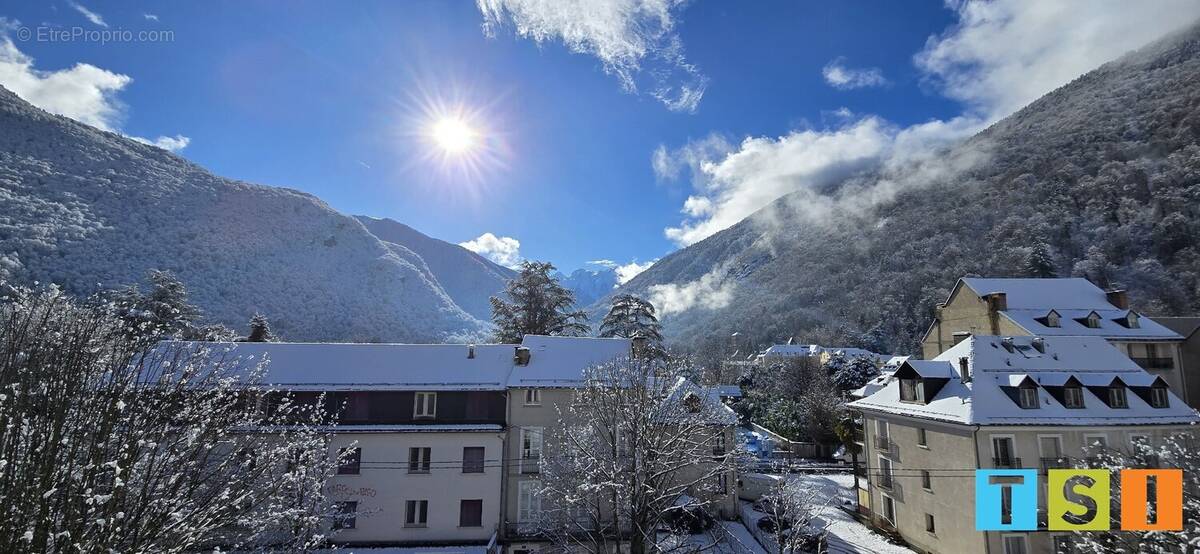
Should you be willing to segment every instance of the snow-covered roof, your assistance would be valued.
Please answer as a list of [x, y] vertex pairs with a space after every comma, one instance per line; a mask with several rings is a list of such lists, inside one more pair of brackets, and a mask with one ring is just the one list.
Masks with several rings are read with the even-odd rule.
[[[1179, 334], [1146, 317], [1139, 317], [1139, 327], [1129, 327], [1122, 323], [1131, 310], [1118, 308], [1110, 303], [1105, 292], [1084, 278], [988, 278], [965, 277], [960, 281], [980, 296], [996, 292], [1005, 293], [1006, 309], [1000, 313], [1031, 334], [1046, 336], [1096, 336], [1108, 338], [1152, 340], [1182, 340]], [[1052, 327], [1039, 320], [1046, 317], [1053, 310], [1060, 315], [1059, 327]], [[1100, 318], [1100, 326], [1093, 328], [1082, 323], [1094, 311]]]
[[887, 356], [859, 348], [849, 347], [827, 347], [815, 344], [801, 345], [783, 344], [770, 346], [763, 352], [762, 357], [802, 357], [817, 356], [823, 353], [840, 354], [847, 358], [864, 357], [876, 360], [883, 360]]
[[325, 343], [239, 342], [227, 343], [207, 342], [163, 343], [162, 348], [174, 343], [196, 353], [206, 348], [212, 360], [235, 364], [241, 371], [250, 371], [264, 360], [268, 361], [265, 371], [264, 384], [297, 390], [504, 390], [513, 364], [515, 345], [469, 345], [459, 344], [437, 345]]
[[685, 404], [685, 399], [691, 396], [697, 398], [699, 402], [698, 406], [699, 412], [709, 418], [708, 422], [713, 424], [734, 425], [738, 424], [738, 416], [730, 407], [721, 402], [720, 397], [715, 389], [703, 387], [694, 383], [683, 377], [678, 377], [668, 394], [667, 403]]
[[583, 371], [589, 367], [611, 361], [631, 354], [631, 340], [624, 338], [566, 337], [560, 336], [525, 335], [521, 346], [529, 349], [530, 357], [528, 364], [514, 366], [507, 384], [511, 387], [575, 387], [583, 381]]
[[[1146, 372], [1102, 337], [1021, 337], [971, 336], [928, 362], [909, 360], [901, 368], [912, 366], [920, 376], [946, 379], [945, 383], [926, 404], [900, 401], [899, 379], [895, 376], [882, 376], [860, 390], [866, 397], [848, 404], [852, 408], [967, 424], [992, 425], [1104, 425], [1200, 423], [1200, 416], [1169, 390], [1168, 407], [1155, 408], [1133, 391], [1126, 394], [1128, 408], [1111, 408], [1088, 387], [1106, 387], [1117, 377], [1128, 387], [1146, 387], [1163, 382]], [[1073, 377], [1083, 385], [1084, 408], [1066, 408], [1050, 391]], [[1037, 385], [1038, 408], [1026, 409], [1019, 406], [1010, 388], [1020, 385], [1027, 378]], [[964, 384], [959, 367], [960, 358], [966, 358], [971, 379]]]
[[741, 388], [737, 385], [718, 385], [710, 387], [715, 394], [722, 397], [739, 398], [743, 395]]

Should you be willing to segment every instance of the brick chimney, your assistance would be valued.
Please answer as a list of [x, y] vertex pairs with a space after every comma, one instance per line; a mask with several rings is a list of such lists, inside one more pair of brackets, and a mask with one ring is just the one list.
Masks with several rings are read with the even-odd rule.
[[1007, 310], [1007, 300], [1006, 293], [1002, 292], [992, 292], [982, 296], [987, 304], [988, 315], [990, 326], [990, 334], [995, 335], [1000, 335], [999, 320], [999, 312]]
[[528, 347], [518, 346], [515, 349], [514, 362], [519, 366], [526, 366], [529, 364], [531, 356], [531, 352]]
[[1129, 309], [1129, 304], [1127, 291], [1123, 289], [1112, 289], [1105, 292], [1107, 301], [1114, 306], [1120, 309]]

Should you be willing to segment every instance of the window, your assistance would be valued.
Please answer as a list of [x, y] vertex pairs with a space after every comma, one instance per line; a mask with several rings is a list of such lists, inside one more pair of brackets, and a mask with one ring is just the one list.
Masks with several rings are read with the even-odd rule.
[[719, 431], [714, 437], [713, 442], [713, 454], [717, 456], [724, 455], [726, 452], [726, 448], [725, 435], [723, 431]]
[[525, 390], [525, 405], [541, 405], [540, 394], [540, 389], [535, 389], [531, 388]]
[[1044, 470], [1053, 469], [1062, 469], [1066, 467], [1065, 460], [1063, 459], [1061, 437], [1057, 436], [1039, 436], [1038, 439], [1040, 452]]
[[921, 397], [920, 384], [917, 379], [900, 379], [900, 400], [906, 402], [921, 402]]
[[893, 464], [891, 460], [880, 456], [879, 461], [880, 466], [879, 485], [882, 487], [890, 489], [893, 488], [893, 481], [894, 477], [893, 472]]
[[1100, 317], [1096, 312], [1092, 312], [1085, 318], [1083, 322], [1086, 327], [1091, 328], [1100, 328]]
[[535, 522], [541, 510], [541, 499], [537, 492], [537, 481], [523, 481], [519, 483], [518, 492], [518, 522]]
[[921, 470], [921, 478], [922, 488], [926, 490], [932, 490], [931, 481], [931, 473], [927, 470]]
[[431, 465], [431, 448], [427, 447], [413, 447], [409, 449], [409, 462], [408, 473], [429, 473]]
[[1004, 552], [1004, 554], [1027, 554], [1026, 538], [1022, 535], [1007, 535], [1002, 537]]
[[471, 500], [461, 500], [460, 505], [460, 518], [459, 527], [482, 527], [482, 499], [473, 499]]
[[1136, 312], [1130, 311], [1126, 317], [1126, 326], [1132, 329], [1140, 328], [1140, 322], [1138, 314]]
[[357, 502], [353, 501], [342, 501], [334, 503], [334, 511], [332, 525], [334, 530], [353, 529], [356, 527], [356, 520]]
[[935, 533], [935, 523], [933, 515], [926, 513], [925, 516], [925, 527], [927, 532], [932, 534]]
[[428, 513], [428, 500], [406, 500], [405, 521], [405, 527], [425, 527], [427, 523]]
[[1016, 461], [1013, 438], [1009, 436], [992, 437], [994, 458], [994, 466], [999, 468], [1014, 467], [1020, 463]]
[[525, 473], [530, 473], [538, 471], [542, 450], [543, 428], [537, 427], [530, 427], [521, 429], [521, 471]]
[[1157, 344], [1153, 343], [1146, 343], [1145, 346], [1146, 357], [1152, 359], [1158, 357], [1157, 348]]
[[1078, 409], [1084, 408], [1084, 404], [1082, 387], [1075, 385], [1067, 386], [1063, 389], [1064, 399], [1064, 404], [1065, 408]]
[[1151, 393], [1151, 406], [1155, 408], [1167, 408], [1169, 405], [1169, 399], [1166, 386], [1153, 386], [1150, 391]]
[[354, 422], [364, 422], [369, 420], [369, 394], [365, 392], [352, 392], [347, 395], [345, 402], [344, 420]]
[[884, 519], [894, 526], [895, 524], [896, 517], [894, 500], [890, 497], [883, 495], [883, 515]]
[[1086, 448], [1087, 447], [1103, 449], [1107, 447], [1107, 440], [1106, 435], [1100, 434], [1096, 435], [1085, 435], [1084, 443]]
[[432, 392], [415, 392], [414, 415], [415, 418], [431, 418], [435, 417], [436, 411], [436, 393]]
[[926, 447], [928, 446], [927, 439], [926, 428], [917, 428], [917, 443], [919, 446]]
[[361, 448], [341, 448], [339, 451], [339, 463], [337, 471], [337, 475], [356, 475], [360, 474], [361, 462]]
[[875, 422], [875, 426], [876, 434], [879, 439], [888, 440], [889, 438], [889, 430], [888, 421], [876, 419]]
[[1055, 328], [1061, 327], [1061, 319], [1059, 314], [1055, 311], [1050, 311], [1045, 318], [1045, 326]]
[[484, 467], [485, 447], [463, 447], [463, 462], [462, 473], [484, 473]]
[[1108, 389], [1109, 406], [1113, 408], [1128, 408], [1126, 392], [1126, 388], [1119, 386], [1113, 386]]
[[1039, 403], [1037, 389], [1035, 386], [1023, 386], [1019, 388], [1020, 407], [1024, 409], [1035, 409], [1039, 407]]

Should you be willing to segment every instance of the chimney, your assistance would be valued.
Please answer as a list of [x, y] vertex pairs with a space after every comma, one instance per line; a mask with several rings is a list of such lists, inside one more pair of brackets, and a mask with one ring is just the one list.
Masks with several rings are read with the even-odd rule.
[[1044, 338], [1040, 337], [1035, 337], [1031, 339], [1031, 343], [1034, 349], [1035, 349], [1040, 353], [1045, 353], [1045, 342]]
[[953, 340], [953, 344], [956, 345], [967, 338], [971, 337], [971, 332], [967, 331], [955, 331], [952, 336]]
[[1105, 292], [1106, 297], [1108, 302], [1119, 309], [1129, 309], [1129, 304], [1127, 291], [1123, 289], [1112, 289]]
[[474, 359], [475, 357], [475, 345], [473, 344], [469, 344], [468, 347], [468, 351], [467, 358], [470, 359]]
[[1010, 353], [1014, 353], [1014, 342], [1012, 337], [1005, 337], [1001, 339], [1001, 345], [1004, 349]]
[[636, 334], [631, 339], [631, 357], [638, 358], [644, 357], [647, 353], [648, 339], [640, 334]]
[[985, 300], [987, 301], [989, 312], [1007, 311], [1007, 306], [1006, 293], [1002, 292], [993, 292], [985, 295]]
[[958, 361], [959, 365], [961, 381], [965, 383], [970, 382], [972, 378], [970, 372], [969, 361], [969, 357], [960, 357]]
[[531, 356], [531, 352], [528, 347], [520, 346], [516, 346], [515, 351], [514, 362], [519, 366], [526, 366], [529, 364]]

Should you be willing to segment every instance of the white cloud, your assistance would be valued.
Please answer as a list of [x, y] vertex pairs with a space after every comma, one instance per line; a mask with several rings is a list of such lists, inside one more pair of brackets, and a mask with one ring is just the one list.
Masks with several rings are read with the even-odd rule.
[[618, 265], [613, 269], [617, 272], [618, 284], [624, 284], [646, 270], [659, 260], [656, 260], [640, 263], [635, 260], [626, 264]]
[[879, 68], [849, 68], [844, 65], [844, 58], [836, 58], [828, 63], [823, 69], [822, 73], [827, 83], [835, 88], [844, 90], [880, 86], [886, 85], [888, 82]]
[[510, 237], [499, 237], [487, 231], [475, 239], [458, 244], [465, 248], [483, 256], [500, 265], [511, 268], [516, 268], [523, 260], [519, 251], [520, 243], [517, 239]]
[[664, 317], [674, 313], [680, 313], [694, 308], [711, 309], [719, 309], [727, 306], [732, 302], [735, 285], [731, 282], [722, 282], [720, 275], [723, 271], [714, 269], [699, 279], [681, 284], [672, 283], [653, 285], [648, 290], [650, 302], [657, 308], [659, 314]]
[[[64, 116], [106, 131], [119, 132], [125, 108], [116, 95], [133, 81], [129, 76], [113, 72], [85, 63], [78, 63], [71, 68], [54, 71], [41, 70], [34, 67], [34, 59], [19, 50], [7, 33], [20, 24], [0, 17], [0, 84], [32, 104], [47, 111]], [[161, 136], [152, 140], [140, 137], [129, 136], [134, 140], [173, 151], [182, 150], [191, 140], [182, 134], [173, 136]]]
[[92, 11], [78, 3], [73, 1], [68, 1], [69, 5], [81, 14], [92, 23], [99, 26], [108, 28], [108, 25], [98, 13]]
[[1192, 24], [1200, 15], [1200, 3], [1193, 0], [1164, 0], [1149, 4], [1119, 0], [1085, 0], [1054, 2], [1035, 0], [1005, 0], [993, 2], [948, 1], [946, 6], [957, 11], [958, 23], [939, 36], [930, 37], [925, 47], [915, 58], [916, 63], [949, 97], [964, 101], [969, 109], [990, 120], [1002, 118], [1041, 96], [1108, 61], [1140, 47], [1172, 31]]
[[145, 20], [153, 21], [157, 22], [159, 21], [159, 17], [155, 14], [148, 13], [144, 13], [143, 16]]
[[686, 61], [681, 40], [675, 32], [675, 12], [686, 6], [687, 0], [477, 0], [477, 5], [484, 17], [484, 30], [490, 36], [499, 28], [511, 24], [517, 35], [542, 43], [560, 41], [573, 52], [591, 55], [600, 60], [606, 72], [615, 76], [627, 92], [645, 91], [671, 110], [690, 113], [696, 110], [709, 82], [696, 66]]
[[173, 137], [165, 136], [160, 136], [152, 140], [141, 137], [131, 136], [129, 137], [136, 141], [161, 148], [169, 151], [176, 152], [186, 147], [190, 142], [190, 138], [182, 135], [177, 135]]

